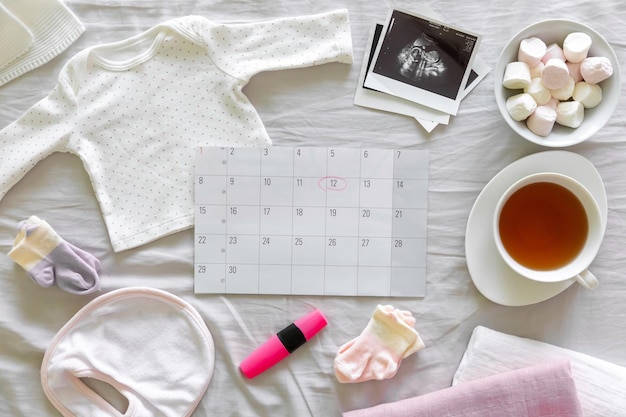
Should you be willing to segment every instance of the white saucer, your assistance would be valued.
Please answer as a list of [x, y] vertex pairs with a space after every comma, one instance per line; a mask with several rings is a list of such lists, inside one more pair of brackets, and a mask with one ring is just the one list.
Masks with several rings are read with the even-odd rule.
[[608, 210], [606, 193], [603, 182], [597, 170], [588, 160], [578, 154], [566, 151], [544, 151], [524, 157], [510, 164], [496, 175], [484, 188], [479, 195], [469, 215], [466, 231], [465, 248], [467, 265], [474, 284], [486, 298], [496, 303], [507, 306], [520, 306], [532, 304], [546, 300], [560, 293], [574, 283], [575, 279], [554, 283], [543, 283], [524, 278], [512, 270], [500, 256], [494, 242], [492, 221], [497, 201], [507, 188], [520, 178], [533, 173], [547, 171], [560, 173], [570, 176], [583, 184], [595, 198], [601, 211], [603, 232], [606, 228]]

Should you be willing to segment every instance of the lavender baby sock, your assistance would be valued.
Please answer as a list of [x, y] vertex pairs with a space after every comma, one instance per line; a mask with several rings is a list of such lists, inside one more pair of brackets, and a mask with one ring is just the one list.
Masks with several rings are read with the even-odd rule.
[[36, 283], [47, 288], [55, 284], [64, 291], [75, 294], [86, 294], [99, 290], [99, 276], [100, 262], [96, 257], [64, 240], [56, 233], [48, 223], [36, 216], [32, 216], [27, 220], [20, 222], [18, 233], [13, 246], [8, 256], [21, 266]]

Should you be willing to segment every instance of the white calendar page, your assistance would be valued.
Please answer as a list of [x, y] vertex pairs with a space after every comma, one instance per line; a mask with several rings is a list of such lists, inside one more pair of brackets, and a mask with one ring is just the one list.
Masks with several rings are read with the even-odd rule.
[[195, 181], [195, 293], [334, 295], [339, 296], [401, 296], [421, 297], [425, 295], [428, 170], [428, 151], [303, 147], [233, 148], [201, 147], [196, 150]]

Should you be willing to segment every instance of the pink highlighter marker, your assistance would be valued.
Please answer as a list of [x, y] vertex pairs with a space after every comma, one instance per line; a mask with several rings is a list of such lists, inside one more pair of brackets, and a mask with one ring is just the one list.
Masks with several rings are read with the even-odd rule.
[[288, 356], [299, 347], [309, 340], [323, 328], [327, 325], [327, 321], [324, 315], [317, 309], [299, 319], [274, 335], [268, 340], [260, 346], [241, 362], [240, 367], [243, 374], [249, 378], [253, 378], [271, 367]]

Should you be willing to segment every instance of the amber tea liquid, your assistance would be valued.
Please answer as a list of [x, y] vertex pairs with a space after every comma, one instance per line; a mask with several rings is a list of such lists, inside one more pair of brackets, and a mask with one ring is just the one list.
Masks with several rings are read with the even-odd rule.
[[540, 182], [527, 185], [514, 192], [503, 206], [499, 221], [499, 232], [503, 245], [511, 257], [525, 267], [537, 270], [547, 270], [556, 269], [565, 265], [575, 258], [583, 248], [588, 234], [588, 221], [583, 205], [573, 193], [564, 187], [550, 182]]

